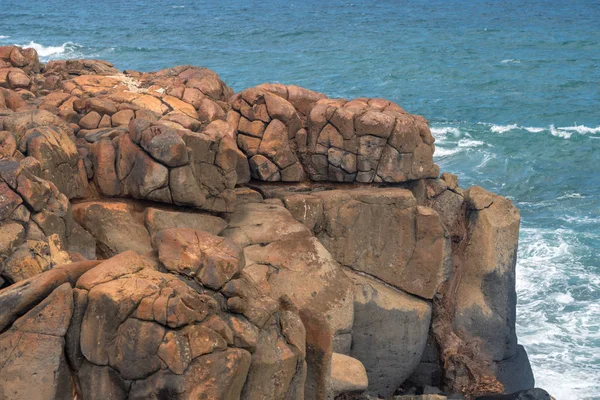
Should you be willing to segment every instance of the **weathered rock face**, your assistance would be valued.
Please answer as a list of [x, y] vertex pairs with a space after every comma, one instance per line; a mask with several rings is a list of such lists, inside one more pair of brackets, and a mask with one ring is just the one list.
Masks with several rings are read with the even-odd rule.
[[83, 162], [78, 154], [71, 128], [62, 120], [53, 114], [43, 110], [37, 110], [29, 112], [13, 114], [3, 118], [4, 128], [14, 134], [18, 150], [24, 155], [33, 157], [39, 161], [41, 169], [41, 177], [54, 183], [60, 191], [70, 199], [86, 197], [88, 192], [87, 178]]
[[[8, 400], [29, 399], [47, 399], [70, 398], [72, 394], [72, 383], [70, 373], [64, 353], [65, 336], [73, 310], [73, 298], [71, 286], [67, 282], [53, 291], [50, 295], [24, 315], [15, 321], [10, 329], [0, 335], [0, 383], [0, 398]], [[30, 378], [35, 375], [35, 379]]]
[[231, 101], [232, 109], [227, 118], [236, 130], [238, 146], [249, 159], [253, 179], [267, 181], [300, 182], [305, 176], [314, 181], [353, 182], [402, 182], [423, 178], [435, 178], [439, 173], [439, 168], [433, 164], [434, 140], [425, 119], [407, 113], [394, 103], [381, 99], [330, 100], [318, 93], [276, 84], [264, 84], [254, 88], [248, 89], [234, 96]]
[[235, 201], [234, 188], [237, 182], [237, 171], [238, 151], [233, 140], [230, 126], [225, 121], [216, 121], [207, 126], [203, 132], [194, 132], [187, 130], [177, 130], [145, 120], [134, 120], [129, 123], [129, 132], [121, 133], [114, 137], [102, 137], [91, 145], [90, 151], [93, 168], [93, 179], [100, 193], [105, 196], [131, 197], [185, 206], [191, 206], [220, 212], [231, 211]]
[[48, 62], [45, 66], [43, 72], [44, 76], [48, 77], [53, 76], [57, 76], [62, 80], [67, 80], [78, 76], [87, 75], [114, 76], [120, 73], [111, 63], [101, 60], [87, 60], [72, 59], [68, 60], [53, 60]]
[[397, 105], [386, 100], [361, 98], [349, 101], [341, 100], [321, 100], [314, 107], [309, 114], [308, 133], [305, 143], [297, 143], [300, 149], [306, 148], [305, 157], [305, 165], [311, 179], [317, 181], [327, 180], [337, 182], [403, 182], [422, 178], [435, 177], [439, 174], [439, 168], [433, 164], [434, 140], [425, 119], [407, 113]]
[[299, 309], [306, 329], [307, 360], [308, 366], [305, 390], [306, 398], [325, 398], [333, 393], [330, 377], [332, 370], [331, 362], [334, 352], [348, 352], [350, 343], [350, 331], [353, 319], [353, 289], [350, 281], [337, 263], [305, 226], [294, 220], [287, 210], [276, 200], [270, 200], [264, 203], [251, 203], [239, 205], [236, 210], [228, 219], [229, 226], [222, 234], [244, 248], [245, 264], [243, 276], [256, 283], [260, 289], [274, 297], [287, 295]]
[[431, 319], [431, 304], [415, 297], [394, 289], [375, 279], [347, 270], [346, 272], [355, 283], [355, 292], [354, 299], [355, 305], [351, 355], [361, 361], [366, 368], [369, 379], [368, 394], [386, 398], [394, 393], [396, 389], [405, 381], [418, 364], [424, 351]]
[[136, 216], [135, 210], [129, 204], [121, 202], [86, 202], [75, 205], [73, 210], [75, 219], [83, 228], [91, 234], [96, 241], [100, 258], [109, 258], [127, 250], [132, 250], [140, 254], [152, 252], [151, 239], [143, 224]]
[[519, 213], [510, 201], [475, 186], [464, 192], [457, 186], [456, 177], [449, 174], [443, 174], [441, 179], [428, 182], [426, 189], [427, 204], [437, 210], [452, 240], [453, 270], [451, 278], [446, 282], [436, 303], [434, 312], [433, 333], [440, 347], [440, 357], [444, 364], [445, 381], [450, 390], [476, 394], [480, 387], [493, 384], [505, 391], [513, 391], [534, 387], [533, 375], [524, 350], [518, 346], [514, 329], [516, 305], [515, 282], [515, 266], [518, 241]]
[[295, 140], [296, 134], [302, 126], [300, 118], [293, 105], [284, 98], [263, 89], [253, 88], [239, 93], [231, 100], [232, 110], [228, 116], [228, 120], [232, 123], [237, 133], [237, 144], [248, 158], [253, 178], [268, 181], [277, 181], [296, 182], [304, 179], [304, 172], [297, 154], [297, 149]]
[[28, 157], [19, 162], [11, 160], [0, 160], [0, 278], [10, 283], [14, 283], [31, 277], [49, 269], [58, 264], [70, 262], [70, 255], [65, 252], [69, 241], [72, 224], [72, 212], [68, 200], [53, 183], [37, 177], [41, 174], [39, 163], [35, 159]]
[[464, 193], [467, 209], [467, 234], [470, 239], [464, 251], [464, 265], [461, 271], [461, 279], [457, 289], [455, 323], [457, 328], [478, 337], [485, 338], [485, 349], [496, 362], [516, 354], [515, 314], [516, 304], [515, 281], [515, 269], [520, 217], [518, 211], [511, 202], [500, 196], [494, 195], [478, 187], [472, 187]]
[[40, 65], [37, 53], [34, 49], [26, 49], [16, 46], [0, 46], [0, 88], [4, 88], [14, 90], [20, 92], [22, 91], [27, 92], [36, 90], [36, 86], [32, 75], [40, 71]]
[[346, 266], [373, 276], [395, 287], [424, 298], [431, 299], [436, 292], [437, 288], [445, 279], [447, 274], [445, 262], [448, 244], [443, 226], [437, 213], [428, 207], [418, 206], [415, 198], [409, 190], [397, 188], [383, 188], [375, 189], [348, 187], [347, 189], [321, 190], [316, 189], [308, 193], [288, 192], [284, 190], [273, 190], [270, 194], [281, 198], [294, 217], [313, 230], [316, 236], [337, 261]]
[[[78, 300], [76, 306], [83, 304], [78, 320], [74, 320], [71, 325], [75, 329], [80, 326], [78, 334], [67, 348], [69, 356], [78, 371], [84, 398], [101, 394], [135, 399], [162, 398], [167, 393], [170, 398], [211, 398], [222, 399], [241, 398], [300, 398], [287, 396], [293, 393], [301, 393], [302, 379], [296, 379], [296, 375], [302, 376], [304, 368], [304, 349], [301, 343], [294, 339], [294, 335], [302, 336], [301, 325], [288, 322], [286, 315], [299, 319], [297, 312], [280, 306], [276, 300], [259, 297], [246, 285], [247, 292], [238, 291], [241, 286], [225, 278], [230, 284], [219, 293], [198, 285], [190, 285], [178, 277], [183, 270], [174, 270], [176, 275], [157, 272], [149, 261], [131, 252], [125, 252], [106, 261], [82, 276], [77, 283]], [[280, 379], [262, 382], [260, 388], [250, 385], [249, 369], [257, 374], [262, 367], [278, 373]], [[222, 263], [211, 263], [219, 275], [226, 272], [226, 265]], [[159, 244], [158, 252], [161, 259], [172, 251]], [[236, 306], [242, 303], [250, 304], [244, 312]], [[281, 363], [288, 365], [287, 369], [278, 369]], [[187, 245], [181, 241], [170, 247]]]

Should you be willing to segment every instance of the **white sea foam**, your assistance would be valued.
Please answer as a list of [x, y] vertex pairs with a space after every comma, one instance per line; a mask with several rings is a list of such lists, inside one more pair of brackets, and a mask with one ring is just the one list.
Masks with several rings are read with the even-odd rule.
[[516, 59], [505, 59], [500, 62], [503, 64], [520, 64], [521, 62], [520, 60]]
[[596, 351], [593, 340], [598, 338], [600, 330], [600, 304], [593, 300], [600, 291], [600, 277], [580, 262], [579, 257], [586, 252], [586, 247], [577, 240], [578, 232], [568, 229], [540, 229], [525, 227], [521, 229], [517, 270], [517, 290], [518, 298], [517, 331], [519, 339], [528, 352], [536, 379], [536, 386], [546, 388], [557, 400], [594, 399], [593, 394], [600, 393], [600, 382], [597, 378], [600, 373], [600, 354]]
[[537, 133], [542, 132], [547, 129], [546, 128], [538, 127], [523, 127], [523, 129], [527, 131], [533, 133]]
[[574, 302], [575, 300], [571, 294], [567, 292], [568, 293], [557, 293], [554, 297], [557, 302], [563, 304], [569, 304]]
[[577, 198], [584, 198], [586, 197], [580, 194], [575, 192], [576, 193], [569, 193], [559, 197], [556, 199], [560, 199]]
[[0, 35], [0, 39], [6, 39], [10, 38], [10, 36]]
[[495, 133], [504, 133], [513, 130], [517, 129], [520, 127], [516, 124], [512, 124], [510, 125], [491, 125], [490, 130]]
[[562, 131], [573, 132], [575, 132], [581, 134], [593, 134], [600, 133], [600, 126], [594, 127], [595, 128], [585, 126], [583, 125], [578, 125], [574, 126], [566, 127], [561, 127], [555, 128]]
[[445, 135], [449, 133], [452, 134], [456, 136], [460, 135], [460, 131], [458, 128], [452, 127], [431, 127], [430, 129], [432, 134], [435, 136], [440, 136]]
[[450, 149], [437, 146], [434, 153], [434, 157], [436, 158], [441, 157], [448, 157], [458, 153], [463, 149], [459, 148]]
[[70, 42], [66, 42], [59, 46], [45, 46], [30, 40], [28, 44], [21, 46], [27, 48], [33, 48], [37, 51], [38, 55], [42, 58], [54, 57], [67, 54], [66, 53], [75, 51], [77, 49], [83, 47], [76, 43]]
[[479, 147], [484, 145], [485, 143], [482, 141], [474, 140], [464, 137], [466, 138], [463, 138], [458, 141], [458, 145], [459, 147], [470, 148]]
[[565, 139], [570, 139], [573, 133], [573, 132], [566, 131], [562, 129], [558, 128], [558, 129], [553, 126], [555, 125], [551, 125], [550, 128], [550, 132], [553, 136], [558, 137]]
[[175, 9], [184, 8], [186, 7], [182, 5], [175, 5], [177, 6], [173, 6], [170, 8], [177, 8]]

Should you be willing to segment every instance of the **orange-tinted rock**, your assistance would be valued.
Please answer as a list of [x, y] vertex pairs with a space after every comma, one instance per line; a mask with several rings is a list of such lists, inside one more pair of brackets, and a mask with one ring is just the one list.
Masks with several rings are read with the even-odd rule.
[[87, 202], [74, 205], [73, 210], [73, 214], [76, 221], [85, 229], [92, 234], [98, 243], [98, 247], [103, 257], [110, 257], [127, 250], [134, 250], [140, 254], [144, 254], [152, 250], [151, 246], [150, 237], [142, 224], [135, 220], [128, 207], [125, 203], [93, 202]]
[[134, 119], [135, 115], [133, 110], [128, 109], [124, 109], [124, 110], [119, 111], [113, 115], [112, 115], [111, 119], [113, 127], [114, 126], [127, 126], [132, 119]]
[[229, 240], [214, 236], [206, 232], [182, 228], [162, 230], [153, 237], [154, 246], [157, 250], [162, 264], [170, 271], [182, 274], [194, 278], [207, 287], [214, 289], [219, 289], [235, 275], [239, 273], [243, 265], [240, 249]]

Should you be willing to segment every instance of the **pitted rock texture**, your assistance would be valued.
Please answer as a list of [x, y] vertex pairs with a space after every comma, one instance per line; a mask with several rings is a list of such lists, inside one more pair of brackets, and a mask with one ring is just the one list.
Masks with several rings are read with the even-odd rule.
[[232, 111], [228, 114], [228, 119], [237, 131], [237, 145], [244, 153], [248, 157], [253, 178], [268, 181], [279, 181], [296, 182], [304, 179], [304, 172], [297, 154], [297, 149], [295, 141], [296, 134], [302, 127], [302, 122], [294, 106], [284, 98], [265, 90], [257, 88], [250, 88], [236, 95], [231, 99]]
[[69, 125], [60, 118], [50, 112], [41, 110], [27, 112], [15, 113], [3, 118], [4, 129], [13, 134], [17, 152], [25, 156], [30, 156], [39, 161], [41, 169], [40, 177], [53, 182], [61, 192], [69, 198], [82, 198], [89, 195], [87, 177], [84, 164], [78, 153], [72, 130]]
[[28, 157], [19, 162], [12, 160], [0, 160], [0, 280], [12, 283], [26, 279], [51, 268], [55, 265], [70, 262], [70, 255], [65, 252], [71, 237], [73, 220], [71, 206], [68, 200], [53, 183], [38, 177], [42, 172], [38, 161]]
[[322, 100], [316, 103], [309, 115], [308, 126], [308, 134], [304, 143], [298, 136], [298, 148], [303, 157], [307, 173], [313, 181], [356, 182], [366, 183], [373, 182], [401, 182], [438, 176], [439, 168], [433, 163], [434, 139], [424, 118], [409, 114], [392, 102], [382, 99], [359, 98], [350, 101], [342, 100]]
[[184, 206], [191, 206], [221, 212], [232, 211], [235, 201], [235, 194], [233, 190], [237, 182], [237, 164], [240, 153], [233, 140], [230, 126], [225, 121], [216, 121], [210, 124], [201, 132], [194, 132], [187, 130], [179, 130], [145, 120], [131, 120], [127, 131], [110, 131], [108, 135], [90, 138], [89, 155], [94, 182], [101, 195], [108, 197], [131, 197]]
[[236, 129], [238, 146], [249, 159], [253, 179], [267, 181], [300, 182], [305, 176], [314, 181], [353, 182], [402, 182], [424, 178], [438, 177], [439, 168], [433, 164], [434, 139], [424, 118], [407, 113], [397, 105], [386, 100], [361, 98], [349, 101], [340, 99], [327, 99], [325, 95], [295, 87], [276, 84], [264, 84], [237, 94], [231, 101], [232, 109], [226, 118]]

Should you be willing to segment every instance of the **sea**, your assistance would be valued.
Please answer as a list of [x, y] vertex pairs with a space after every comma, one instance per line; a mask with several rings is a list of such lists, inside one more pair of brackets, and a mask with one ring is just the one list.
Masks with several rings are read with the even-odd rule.
[[129, 0], [66, 1], [0, 0], [0, 45], [16, 44], [37, 49], [41, 59], [98, 58], [112, 61], [117, 68], [151, 71], [184, 63], [213, 68], [236, 92], [267, 81], [294, 84], [322, 92], [332, 97], [380, 97], [393, 100], [408, 111], [427, 117], [436, 140], [435, 160], [442, 170], [458, 174], [463, 189], [475, 184], [510, 198], [519, 209], [522, 217], [517, 268], [517, 332], [530, 357], [537, 385], [548, 390], [557, 400], [600, 399], [600, 1], [596, 0], [320, 0], [238, 0], [216, 1], [192, 0]]

